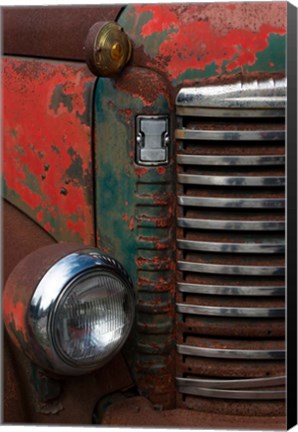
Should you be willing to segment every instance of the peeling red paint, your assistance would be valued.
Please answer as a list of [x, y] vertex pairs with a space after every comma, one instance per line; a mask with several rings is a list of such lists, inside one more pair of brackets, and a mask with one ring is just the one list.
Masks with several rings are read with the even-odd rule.
[[71, 233], [83, 232], [85, 228], [84, 223], [82, 220], [79, 220], [76, 222], [69, 220], [68, 220], [66, 224], [67, 227]]
[[136, 167], [135, 170], [136, 175], [140, 176], [140, 177], [148, 173], [149, 171], [149, 169], [144, 167]]
[[37, 221], [40, 222], [41, 222], [43, 218], [43, 214], [42, 211], [39, 211], [37, 214]]
[[122, 216], [122, 220], [126, 222], [127, 222], [129, 218], [127, 214], [125, 214]]
[[51, 226], [50, 223], [47, 223], [43, 225], [44, 229], [49, 232], [52, 233], [54, 232], [54, 230]]
[[[26, 311], [25, 306], [21, 301], [14, 303], [12, 298], [8, 295], [4, 295], [3, 302], [3, 309], [5, 314], [4, 318], [6, 322], [9, 322], [11, 326], [13, 326], [15, 332], [20, 332], [25, 340], [26, 340], [27, 329], [25, 327], [25, 315]], [[19, 343], [13, 332], [10, 333], [13, 338], [15, 343], [19, 346]]]
[[[250, 3], [240, 2], [234, 5], [221, 3], [213, 4], [209, 3], [187, 4], [168, 4], [132, 5], [127, 14], [127, 23], [124, 15], [122, 24], [139, 49], [135, 54], [134, 61], [138, 66], [145, 63], [146, 67], [153, 66], [155, 70], [168, 76], [170, 80], [178, 80], [183, 81], [183, 75], [190, 70], [205, 71], [208, 66], [214, 65], [217, 74], [235, 71], [256, 63], [258, 54], [267, 48], [269, 44], [269, 36], [273, 34], [286, 35], [286, 6], [285, 2]], [[143, 18], [145, 24], [139, 25]], [[158, 43], [153, 43], [153, 36]]]
[[133, 230], [134, 228], [134, 217], [131, 217], [130, 219], [129, 226], [129, 230]]
[[165, 174], [167, 170], [166, 167], [160, 166], [156, 168], [156, 169], [158, 173], [158, 174], [163, 175]]
[[39, 223], [44, 222], [43, 226], [59, 240], [70, 240], [74, 238], [90, 244], [94, 243], [93, 234], [91, 152], [91, 129], [86, 119], [86, 104], [85, 95], [87, 86], [92, 84], [94, 77], [81, 65], [57, 63], [28, 59], [6, 58], [3, 62], [4, 127], [3, 166], [5, 185], [5, 197], [15, 205], [19, 206]]

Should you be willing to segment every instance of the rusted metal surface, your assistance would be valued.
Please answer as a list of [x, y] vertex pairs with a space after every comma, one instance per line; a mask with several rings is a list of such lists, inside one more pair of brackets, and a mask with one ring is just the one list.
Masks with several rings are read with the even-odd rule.
[[[264, 429], [268, 423], [268, 420], [274, 416], [280, 417], [281, 422], [285, 422], [285, 405], [284, 401], [242, 401], [218, 399], [213, 399], [190, 396], [186, 396], [184, 403], [185, 408], [199, 410], [203, 413], [211, 413], [209, 412], [223, 416], [223, 413], [229, 413], [232, 417], [242, 416], [243, 422], [245, 418], [246, 425], [251, 416], [259, 419], [259, 428]], [[277, 428], [274, 425], [273, 429]], [[243, 425], [242, 428], [247, 427]]]
[[141, 392], [155, 402], [167, 407], [173, 406], [175, 397], [174, 378], [174, 280], [175, 276], [173, 214], [174, 216], [173, 171], [173, 163], [163, 166], [138, 166], [135, 161], [135, 115], [167, 115], [170, 111], [167, 83], [159, 75], [146, 69], [134, 68], [125, 70], [122, 76], [114, 80], [100, 79], [97, 86], [95, 103], [96, 109], [95, 125], [97, 180], [97, 224], [98, 246], [117, 258], [127, 269], [135, 284], [137, 300], [136, 311], [137, 315], [135, 332], [131, 340], [131, 348], [129, 354], [137, 384]]
[[3, 143], [3, 157], [4, 197], [27, 214], [58, 240], [83, 242], [87, 244], [94, 244], [93, 217], [93, 201], [91, 127], [91, 104], [94, 78], [84, 65], [79, 64], [61, 63], [28, 59], [8, 58], [3, 59], [3, 98], [4, 102]]
[[60, 412], [54, 415], [49, 415], [32, 411], [32, 422], [40, 424], [49, 424], [58, 425], [62, 424], [75, 425], [91, 425], [93, 412], [95, 406], [98, 400], [105, 395], [118, 390], [124, 389], [132, 385], [132, 380], [126, 364], [120, 353], [105, 366], [93, 373], [80, 377], [69, 377], [63, 381], [63, 391], [61, 399], [61, 403], [63, 408]]
[[27, 423], [29, 419], [27, 398], [26, 391], [26, 387], [23, 385], [22, 376], [16, 363], [10, 345], [10, 341], [5, 332], [2, 341], [2, 362], [3, 372], [2, 390], [3, 394], [2, 415], [2, 421], [9, 423]]
[[[118, 355], [111, 360], [109, 364], [95, 372], [81, 377], [70, 377], [61, 380], [62, 392], [59, 398], [46, 401], [41, 401], [32, 384], [32, 380], [35, 379], [32, 373], [32, 365], [28, 359], [24, 358], [24, 355], [12, 346], [13, 358], [13, 369], [11, 379], [15, 380], [17, 376], [20, 386], [21, 396], [18, 400], [10, 392], [17, 383], [10, 383], [10, 386], [5, 388], [7, 395], [7, 403], [5, 407], [3, 422], [8, 423], [25, 423], [59, 425], [91, 425], [94, 407], [100, 398], [112, 392], [127, 388], [132, 385], [131, 377], [126, 364], [121, 354]], [[21, 411], [23, 405], [25, 412], [25, 416]], [[17, 416], [17, 409], [20, 414]]]
[[[41, 247], [55, 243], [54, 239], [40, 227], [13, 206], [4, 201], [2, 204], [3, 218], [3, 249], [5, 252], [3, 256], [3, 284], [4, 286], [9, 275], [18, 263], [30, 253]], [[4, 331], [4, 370], [3, 379], [4, 389], [4, 407], [3, 409], [4, 421], [8, 423], [27, 423], [30, 419], [30, 412], [28, 404], [28, 390], [30, 393], [31, 383], [27, 382], [20, 366], [13, 348], [11, 345], [12, 341], [7, 337], [7, 333]]]
[[241, 377], [252, 378], [260, 378], [268, 376], [279, 376], [284, 374], [285, 369], [284, 362], [252, 360], [245, 360], [239, 361], [228, 359], [202, 358], [197, 358], [188, 356], [184, 361], [181, 357], [177, 360], [177, 371], [180, 377], [183, 374], [188, 374], [188, 376], [194, 376], [217, 377], [236, 378], [240, 379]]
[[10, 274], [17, 264], [30, 253], [39, 248], [48, 245], [54, 244], [55, 240], [31, 219], [27, 217], [15, 207], [4, 200], [2, 203], [3, 227], [3, 235], [2, 239], [3, 243], [3, 251], [6, 251], [3, 255], [3, 268], [2, 266], [3, 286], [4, 286]]
[[121, 15], [119, 21], [134, 42], [134, 51], [133, 64], [153, 68], [160, 73], [164, 74], [175, 86], [187, 80], [199, 80], [226, 74], [245, 74], [256, 71], [261, 72], [276, 72], [284, 70], [285, 60], [286, 4], [282, 2], [254, 3], [239, 3], [229, 4], [220, 3], [214, 4], [193, 4], [131, 5], [127, 7]]
[[224, 337], [230, 336], [233, 337], [256, 337], [260, 338], [271, 337], [276, 337], [285, 338], [285, 321], [283, 318], [277, 319], [268, 319], [256, 318], [252, 320], [246, 319], [244, 323], [242, 318], [231, 318], [227, 321], [224, 317], [195, 317], [187, 316], [183, 322], [177, 323], [177, 331], [184, 333], [191, 332], [196, 334], [201, 333], [209, 336], [216, 335]]
[[[131, 427], [149, 427], [199, 429], [210, 429], [214, 430], [219, 429], [256, 430], [260, 429], [265, 430], [286, 429], [285, 423], [285, 418], [282, 413], [284, 411], [278, 407], [273, 403], [264, 404], [262, 410], [254, 401], [244, 404], [240, 409], [235, 405], [232, 406], [232, 410], [229, 414], [225, 415], [220, 411], [220, 406], [217, 411], [213, 410], [208, 404], [208, 400], [201, 398], [198, 404], [194, 404], [191, 397], [189, 405], [191, 409], [160, 410], [160, 407], [152, 405], [149, 401], [141, 397], [134, 397], [114, 404], [108, 407], [103, 419], [102, 425], [106, 426]], [[224, 401], [221, 406], [225, 405]]]
[[27, 7], [5, 7], [2, 9], [3, 25], [3, 52], [6, 54], [24, 56], [50, 58], [68, 60], [85, 60], [84, 45], [87, 34], [91, 26], [98, 21], [115, 21], [121, 10], [121, 6], [111, 6], [104, 5], [100, 6], [93, 6]]

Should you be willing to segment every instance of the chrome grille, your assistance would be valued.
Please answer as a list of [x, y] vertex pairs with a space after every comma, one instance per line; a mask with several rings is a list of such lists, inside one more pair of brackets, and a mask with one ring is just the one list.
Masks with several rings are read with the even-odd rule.
[[241, 400], [252, 399], [264, 401], [281, 400], [285, 397], [284, 295], [285, 291], [285, 121], [286, 79], [253, 81], [203, 87], [181, 89], [176, 99], [177, 128], [175, 133], [177, 144], [177, 236], [178, 264], [177, 303], [177, 387], [181, 397], [181, 404], [192, 408], [201, 405], [200, 398]]

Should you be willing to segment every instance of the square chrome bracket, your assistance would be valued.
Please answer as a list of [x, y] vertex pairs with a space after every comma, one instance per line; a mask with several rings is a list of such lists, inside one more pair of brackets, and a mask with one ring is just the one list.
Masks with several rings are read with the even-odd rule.
[[136, 119], [136, 163], [140, 165], [150, 165], [154, 166], [168, 163], [169, 147], [170, 140], [169, 135], [169, 121], [168, 116], [138, 116]]

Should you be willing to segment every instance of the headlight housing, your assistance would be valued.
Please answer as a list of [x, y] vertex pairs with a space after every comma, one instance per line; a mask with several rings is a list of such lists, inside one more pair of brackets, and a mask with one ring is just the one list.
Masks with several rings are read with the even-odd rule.
[[125, 270], [116, 260], [103, 254], [98, 249], [66, 244], [56, 244], [36, 251], [21, 261], [8, 279], [4, 292], [4, 318], [7, 330], [18, 346], [22, 348], [32, 361], [44, 369], [61, 375], [78, 375], [92, 371], [104, 365], [121, 349], [131, 330], [134, 317], [134, 294], [132, 284]]

